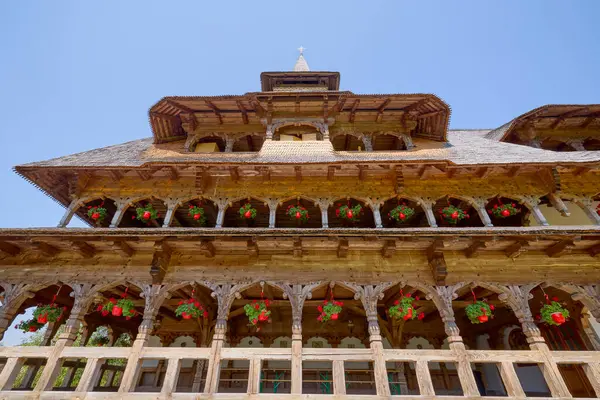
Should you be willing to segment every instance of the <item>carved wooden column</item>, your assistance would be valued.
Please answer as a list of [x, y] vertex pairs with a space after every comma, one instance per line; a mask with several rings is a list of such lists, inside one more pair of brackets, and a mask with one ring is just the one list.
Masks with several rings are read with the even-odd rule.
[[71, 220], [76, 211], [83, 205], [83, 201], [79, 198], [76, 198], [72, 200], [70, 204], [67, 208], [57, 227], [62, 228], [67, 226]]
[[328, 208], [330, 204], [331, 203], [329, 199], [325, 199], [321, 198], [315, 203], [320, 209], [321, 210], [322, 228], [329, 228], [328, 221]]
[[571, 139], [566, 142], [566, 144], [571, 146], [574, 150], [579, 151], [584, 151], [586, 150], [584, 146], [584, 140], [582, 139]]
[[225, 214], [226, 209], [229, 204], [229, 199], [225, 198], [224, 199], [220, 198], [214, 201], [215, 205], [219, 208], [218, 209], [215, 228], [222, 228], [224, 220]]
[[594, 206], [594, 201], [590, 198], [578, 197], [580, 198], [574, 198], [573, 200], [585, 213], [592, 222], [596, 225], [600, 225], [600, 216], [597, 212]]
[[292, 285], [284, 283], [277, 283], [276, 286], [280, 287], [283, 291], [284, 298], [288, 298], [292, 308], [292, 338], [291, 349], [292, 353], [291, 358], [291, 394], [302, 394], [302, 318], [303, 306], [306, 299], [312, 298], [312, 291], [315, 287], [319, 286], [320, 282], [313, 282], [305, 285], [296, 284]]
[[175, 212], [177, 208], [181, 204], [182, 200], [181, 199], [171, 198], [167, 198], [169, 199], [165, 199], [165, 204], [167, 208], [167, 210], [165, 214], [163, 225], [163, 227], [170, 227], [173, 220]]
[[235, 138], [234, 138], [227, 136], [225, 138], [225, 147], [224, 152], [230, 153], [228, 152], [233, 152], [233, 147], [235, 142]]
[[206, 383], [204, 393], [216, 393], [218, 386], [221, 358], [221, 351], [225, 338], [227, 327], [227, 322], [231, 306], [235, 298], [241, 298], [239, 292], [248, 286], [247, 284], [227, 284], [217, 285], [211, 282], [204, 282], [204, 285], [208, 287], [212, 290], [211, 296], [216, 298], [218, 304], [217, 319], [212, 340], [211, 349], [209, 355]]
[[489, 201], [484, 197], [475, 197], [472, 198], [474, 206], [481, 220], [486, 227], [492, 227], [494, 223], [492, 223], [489, 215], [485, 207]]
[[550, 193], [548, 196], [550, 202], [556, 210], [560, 212], [562, 216], [567, 217], [571, 216], [570, 215], [570, 211], [569, 213], [568, 208], [561, 198], [555, 193]]
[[35, 393], [47, 390], [51, 390], [53, 384], [61, 370], [61, 354], [64, 348], [72, 345], [76, 337], [84, 317], [94, 300], [96, 291], [94, 285], [90, 284], [69, 284], [73, 291], [71, 295], [74, 299], [74, 303], [66, 322], [64, 330], [57, 340], [48, 358], [42, 373], [34, 389]]
[[269, 228], [275, 228], [276, 222], [276, 214], [277, 208], [279, 204], [279, 200], [277, 199], [271, 199], [271, 198], [267, 200], [267, 204], [269, 208]]
[[131, 200], [132, 199], [126, 198], [122, 198], [124, 199], [119, 199], [115, 200], [116, 209], [115, 214], [114, 214], [109, 227], [112, 228], [117, 228], [120, 223], [124, 215], [126, 210], [130, 204]]
[[138, 287], [142, 288], [141, 296], [145, 299], [143, 318], [138, 330], [136, 337], [132, 345], [130, 353], [128, 357], [127, 364], [123, 374], [118, 392], [123, 393], [130, 392], [134, 390], [139, 378], [140, 369], [138, 365], [141, 354], [148, 341], [158, 312], [163, 301], [170, 297], [167, 286], [158, 284], [151, 285], [147, 284], [139, 284]]
[[430, 226], [431, 227], [436, 228], [438, 227], [436, 219], [432, 208], [435, 204], [435, 200], [428, 198], [418, 198], [420, 199], [416, 199], [418, 203], [421, 207], [425, 213], [428, 222]]
[[552, 355], [539, 330], [534, 321], [529, 305], [529, 300], [534, 296], [529, 292], [538, 284], [531, 284], [522, 286], [514, 285], [509, 285], [505, 287], [505, 292], [499, 295], [500, 300], [507, 303], [512, 309], [522, 326], [523, 332], [526, 336], [531, 349], [539, 352], [544, 359], [544, 363], [540, 363], [540, 368], [553, 397], [563, 397], [570, 398], [571, 396], [557, 365], [553, 359]]
[[371, 208], [373, 212], [374, 220], [376, 229], [377, 228], [383, 228], [382, 221], [381, 212], [381, 203], [379, 199], [368, 199], [368, 204]]
[[519, 200], [531, 211], [534, 218], [540, 226], [549, 226], [549, 224], [545, 218], [543, 214], [539, 208], [540, 200], [539, 198], [532, 196], [522, 196]]
[[373, 151], [373, 136], [370, 134], [366, 134], [362, 135], [362, 141], [365, 147], [365, 151]]
[[370, 347], [373, 353], [374, 376], [377, 391], [377, 395], [386, 398], [390, 396], [390, 391], [388, 381], [381, 334], [378, 320], [377, 305], [378, 300], [383, 299], [385, 290], [393, 286], [394, 282], [388, 282], [375, 285], [359, 285], [349, 282], [343, 283], [355, 291], [355, 300], [360, 299], [366, 313], [369, 333]]
[[35, 293], [29, 290], [30, 286], [26, 284], [15, 284], [3, 283], [1, 285], [4, 289], [4, 297], [2, 306], [0, 308], [0, 342], [3, 338], [4, 334], [14, 319], [21, 305], [26, 299], [35, 297]]
[[435, 286], [434, 291], [428, 290], [427, 299], [433, 300], [437, 308], [444, 323], [445, 331], [447, 335], [447, 340], [450, 348], [454, 353], [457, 359], [457, 370], [460, 382], [465, 396], [479, 396], [479, 391], [470, 364], [468, 360], [465, 346], [458, 327], [455, 320], [454, 311], [452, 306], [452, 302], [457, 296], [456, 291], [464, 286], [464, 282], [449, 286]]

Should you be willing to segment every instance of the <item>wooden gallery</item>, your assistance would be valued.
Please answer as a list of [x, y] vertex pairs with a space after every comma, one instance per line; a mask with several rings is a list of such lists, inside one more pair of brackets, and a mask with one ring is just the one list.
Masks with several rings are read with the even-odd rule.
[[[500, 396], [506, 398], [543, 397], [557, 399], [600, 396], [600, 194], [600, 105], [546, 105], [526, 113], [493, 130], [449, 130], [450, 107], [433, 94], [357, 94], [339, 89], [340, 73], [311, 71], [301, 53], [292, 72], [262, 72], [260, 91], [241, 95], [165, 97], [150, 108], [149, 119], [153, 137], [16, 167], [16, 172], [67, 209], [57, 227], [0, 230], [0, 339], [19, 313], [33, 316], [17, 326], [25, 332], [44, 329], [42, 345], [0, 347], [0, 398], [21, 399], [259, 399], [366, 399]], [[73, 215], [90, 224], [89, 228], [67, 228]]]

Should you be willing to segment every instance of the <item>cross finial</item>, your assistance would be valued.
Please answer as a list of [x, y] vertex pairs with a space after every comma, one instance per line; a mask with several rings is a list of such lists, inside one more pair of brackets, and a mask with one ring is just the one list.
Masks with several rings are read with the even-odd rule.
[[302, 46], [301, 46], [297, 49], [300, 53], [300, 55], [302, 55], [304, 51], [305, 50], [307, 49]]

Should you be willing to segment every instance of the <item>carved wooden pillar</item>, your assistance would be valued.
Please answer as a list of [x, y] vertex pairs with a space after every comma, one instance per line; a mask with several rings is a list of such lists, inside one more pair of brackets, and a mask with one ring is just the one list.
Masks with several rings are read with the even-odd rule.
[[521, 323], [523, 332], [526, 336], [531, 349], [539, 352], [545, 360], [540, 364], [540, 368], [553, 397], [571, 397], [570, 393], [546, 343], [534, 321], [529, 305], [529, 300], [534, 296], [529, 292], [538, 284], [530, 284], [521, 286], [515, 285], [510, 285], [505, 287], [505, 292], [499, 295], [500, 300], [507, 303], [513, 310], [520, 323]]
[[174, 216], [176, 210], [179, 206], [181, 202], [181, 199], [179, 199], [169, 198], [165, 200], [165, 204], [167, 208], [167, 210], [164, 218], [163, 227], [167, 227], [171, 226]]
[[304, 285], [297, 284], [291, 285], [284, 283], [277, 284], [283, 291], [284, 298], [288, 298], [292, 308], [292, 338], [291, 349], [292, 353], [291, 358], [291, 394], [302, 394], [302, 318], [303, 306], [306, 299], [312, 298], [312, 290], [320, 284], [320, 282], [314, 282]]
[[388, 282], [377, 285], [359, 285], [349, 282], [344, 282], [344, 284], [354, 290], [356, 300], [360, 299], [365, 311], [367, 318], [369, 335], [370, 347], [373, 353], [374, 376], [378, 396], [386, 398], [390, 396], [390, 392], [387, 375], [387, 372], [383, 350], [382, 338], [378, 321], [377, 304], [378, 300], [383, 299], [385, 290], [393, 286], [394, 282]]
[[373, 212], [374, 220], [376, 229], [377, 228], [383, 228], [382, 221], [381, 212], [381, 202], [377, 199], [369, 199], [368, 203], [371, 208]]
[[468, 360], [465, 346], [458, 327], [455, 320], [454, 311], [452, 306], [452, 302], [457, 296], [456, 291], [465, 285], [462, 282], [451, 286], [436, 286], [434, 291], [428, 290], [427, 299], [433, 300], [440, 313], [442, 320], [444, 323], [447, 339], [450, 349], [454, 352], [457, 359], [457, 371], [463, 390], [465, 396], [479, 396], [479, 391], [470, 364]]
[[590, 198], [583, 198], [574, 198], [573, 200], [585, 213], [592, 222], [596, 225], [600, 225], [600, 216], [597, 212], [596, 208], [594, 206], [594, 201]]
[[225, 212], [229, 204], [229, 199], [224, 198], [226, 199], [219, 199], [215, 200], [215, 204], [218, 208], [218, 209], [215, 228], [222, 228], [223, 226], [224, 219], [225, 215]]
[[276, 220], [276, 214], [277, 208], [279, 204], [279, 200], [277, 199], [267, 199], [267, 204], [269, 208], [269, 228], [275, 228]]
[[131, 200], [132, 199], [126, 198], [124, 199], [119, 199], [115, 201], [116, 209], [115, 214], [114, 214], [109, 227], [112, 228], [117, 228], [120, 223], [124, 215], [126, 210], [130, 204]]
[[4, 297], [2, 306], [0, 308], [0, 341], [2, 340], [4, 334], [14, 319], [21, 305], [26, 299], [34, 297], [36, 294], [29, 290], [30, 287], [26, 284], [16, 284], [2, 283], [1, 285], [4, 289]]
[[373, 151], [373, 136], [370, 134], [365, 134], [362, 136], [362, 140], [365, 148], [365, 151]]
[[233, 147], [236, 139], [228, 136], [226, 136], [225, 141], [225, 148], [224, 152], [233, 152]]
[[526, 207], [530, 209], [534, 218], [540, 226], [549, 226], [549, 224], [545, 218], [543, 214], [539, 208], [540, 200], [539, 198], [531, 196], [524, 196], [519, 199]]
[[474, 197], [473, 199], [472, 197], [473, 203], [473, 204], [480, 218], [484, 225], [484, 226], [491, 227], [493, 226], [489, 215], [487, 212], [486, 208], [485, 208], [488, 202], [486, 198], [482, 197]]
[[158, 284], [150, 285], [144, 284], [137, 285], [142, 289], [141, 296], [145, 299], [143, 318], [138, 330], [136, 337], [132, 345], [130, 353], [128, 357], [127, 364], [123, 374], [118, 392], [123, 393], [130, 392], [134, 390], [139, 378], [140, 368], [138, 367], [140, 356], [149, 339], [160, 306], [164, 300], [170, 297], [167, 286]]
[[567, 217], [571, 216], [570, 215], [570, 211], [569, 213], [568, 208], [561, 198], [555, 193], [550, 193], [548, 196], [550, 202], [556, 210], [560, 212], [562, 216]]
[[75, 213], [83, 204], [82, 200], [80, 198], [76, 198], [72, 200], [70, 204], [67, 208], [57, 227], [62, 228], [67, 226]]
[[582, 139], [571, 139], [566, 142], [566, 144], [571, 146], [574, 150], [579, 151], [584, 151], [586, 150], [584, 146], [584, 140]]
[[218, 303], [217, 318], [211, 345], [211, 350], [209, 354], [208, 366], [204, 393], [214, 393], [217, 391], [219, 378], [221, 355], [221, 351], [225, 338], [227, 327], [227, 322], [231, 306], [235, 298], [241, 298], [239, 292], [249, 285], [239, 284], [227, 284], [217, 285], [210, 282], [204, 282], [205, 286], [209, 287], [212, 291], [211, 296], [216, 298]]
[[328, 221], [328, 208], [330, 204], [330, 200], [328, 199], [319, 199], [316, 203], [319, 207], [321, 211], [322, 227], [323, 228], [329, 228]]
[[420, 198], [416, 200], [425, 213], [428, 222], [430, 226], [431, 227], [436, 228], [438, 227], [436, 219], [432, 208], [435, 203], [436, 203], [433, 199], [427, 198]]
[[72, 345], [76, 337], [85, 315], [93, 302], [96, 291], [93, 284], [71, 284], [70, 286], [73, 290], [70, 296], [74, 297], [74, 303], [69, 315], [69, 317], [65, 323], [65, 328], [63, 332], [57, 340], [48, 358], [42, 373], [34, 389], [35, 393], [47, 390], [51, 390], [53, 384], [61, 370], [61, 354], [64, 348]]

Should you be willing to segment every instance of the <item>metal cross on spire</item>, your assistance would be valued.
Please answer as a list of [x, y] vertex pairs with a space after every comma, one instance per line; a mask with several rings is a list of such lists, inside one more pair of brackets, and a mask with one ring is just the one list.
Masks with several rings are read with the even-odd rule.
[[303, 55], [304, 50], [305, 50], [307, 49], [302, 46], [301, 46], [297, 49], [300, 53], [300, 55]]
[[303, 55], [304, 50], [307, 50], [302, 46], [301, 46], [297, 49], [300, 53], [296, 62], [293, 71], [298, 72], [310, 71], [310, 69]]

